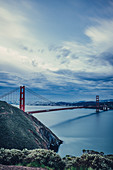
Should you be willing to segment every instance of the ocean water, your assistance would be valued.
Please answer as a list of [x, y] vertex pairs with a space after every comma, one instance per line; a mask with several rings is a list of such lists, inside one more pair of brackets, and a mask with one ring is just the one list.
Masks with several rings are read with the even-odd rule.
[[[84, 149], [95, 150], [101, 152], [101, 151], [105, 153], [106, 154], [113, 154], [113, 110], [106, 111], [102, 111], [98, 113], [93, 109], [77, 109], [73, 110], [68, 110], [52, 112], [38, 113], [33, 115], [38, 119], [54, 132], [62, 141], [63, 139], [63, 143], [60, 147], [58, 153], [61, 157], [68, 155], [80, 156], [82, 154], [82, 150]], [[34, 110], [38, 110], [47, 108], [48, 109], [52, 107], [50, 106], [41, 107], [39, 106], [26, 106], [26, 111]], [[54, 108], [56, 108], [55, 105]]]

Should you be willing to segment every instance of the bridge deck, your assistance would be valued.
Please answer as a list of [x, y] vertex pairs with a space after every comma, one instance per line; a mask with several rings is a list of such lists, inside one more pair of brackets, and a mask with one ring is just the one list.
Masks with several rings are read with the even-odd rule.
[[95, 106], [76, 106], [74, 107], [69, 107], [61, 108], [49, 109], [41, 110], [33, 111], [29, 111], [26, 113], [31, 114], [40, 113], [45, 112], [58, 111], [62, 110], [66, 110], [79, 109], [85, 108], [94, 109], [97, 107]]

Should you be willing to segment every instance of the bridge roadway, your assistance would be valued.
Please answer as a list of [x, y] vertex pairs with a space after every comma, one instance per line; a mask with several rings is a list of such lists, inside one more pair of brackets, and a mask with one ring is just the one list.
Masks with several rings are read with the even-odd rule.
[[[60, 108], [49, 109], [41, 110], [33, 111], [29, 111], [26, 113], [31, 114], [39, 113], [46, 112], [50, 112], [55, 111], [66, 110], [79, 109], [85, 108], [90, 109], [95, 109], [98, 107], [94, 106], [76, 106], [72, 107], [68, 107]], [[99, 109], [101, 109], [100, 106]]]

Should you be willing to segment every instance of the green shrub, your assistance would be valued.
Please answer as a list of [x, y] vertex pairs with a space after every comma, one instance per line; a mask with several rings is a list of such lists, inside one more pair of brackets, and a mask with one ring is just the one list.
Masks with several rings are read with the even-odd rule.
[[91, 168], [79, 167], [71, 167], [67, 169], [67, 168], [64, 170], [94, 170]]
[[42, 164], [43, 165], [41, 165], [36, 162], [32, 162], [27, 164], [28, 163], [22, 162], [24, 163], [20, 163], [15, 166], [22, 166], [33, 167], [44, 168], [48, 170], [54, 170], [54, 168], [51, 169], [51, 168]]
[[[45, 167], [49, 169], [50, 168], [57, 170], [80, 170], [91, 170], [92, 168], [94, 169], [113, 169], [113, 155], [109, 155], [103, 156], [100, 154], [90, 154], [86, 153], [84, 154], [80, 157], [75, 157], [68, 155], [62, 159], [61, 158], [60, 156], [53, 151], [51, 150], [39, 149], [29, 150], [25, 149], [21, 151], [22, 150], [12, 149], [5, 149], [1, 148], [0, 151], [0, 163], [6, 165], [20, 165], [36, 167]], [[89, 168], [90, 166], [91, 168]]]
[[23, 155], [21, 151], [16, 149], [10, 149], [12, 150], [8, 149], [5, 149], [1, 148], [0, 151], [0, 160], [1, 164], [9, 165], [13, 164], [11, 165], [14, 165], [22, 161], [23, 157]]
[[41, 165], [43, 164], [44, 165], [52, 168], [54, 167], [55, 169], [59, 169], [63, 170], [65, 166], [65, 165], [64, 161], [60, 158], [60, 156], [53, 151], [49, 150], [41, 149], [36, 149], [34, 150], [33, 150], [26, 156], [24, 160], [26, 163], [35, 162], [36, 162]]
[[36, 162], [31, 162], [27, 164], [26, 165], [26, 166], [31, 167], [40, 167], [40, 164]]
[[10, 165], [15, 165], [21, 163], [19, 164], [30, 166], [34, 166], [38, 167], [42, 165], [45, 166], [53, 168], [60, 170], [63, 170], [65, 168], [65, 164], [63, 160], [62, 160], [60, 156], [53, 151], [51, 150], [39, 149], [29, 150], [25, 149], [21, 151], [21, 150], [14, 149], [8, 150], [10, 149], [2, 149], [4, 148], [0, 149], [0, 162], [1, 164]]

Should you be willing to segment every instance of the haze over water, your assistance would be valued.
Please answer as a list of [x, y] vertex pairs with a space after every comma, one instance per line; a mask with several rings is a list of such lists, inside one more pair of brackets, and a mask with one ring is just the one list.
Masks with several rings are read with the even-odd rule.
[[[63, 144], [60, 146], [59, 151], [60, 156], [71, 155], [79, 156], [82, 154], [82, 150], [84, 149], [95, 150], [101, 152], [101, 151], [107, 154], [113, 153], [113, 134], [112, 136], [113, 128], [113, 110], [106, 111], [102, 111], [98, 113], [93, 109], [77, 109], [75, 110], [68, 110], [52, 112], [34, 114], [34, 116], [38, 119], [54, 132], [62, 141], [63, 139]], [[44, 109], [45, 107], [35, 106], [27, 106], [27, 110], [35, 110]], [[46, 108], [50, 108], [52, 107], [47, 106], [46, 106]]]

